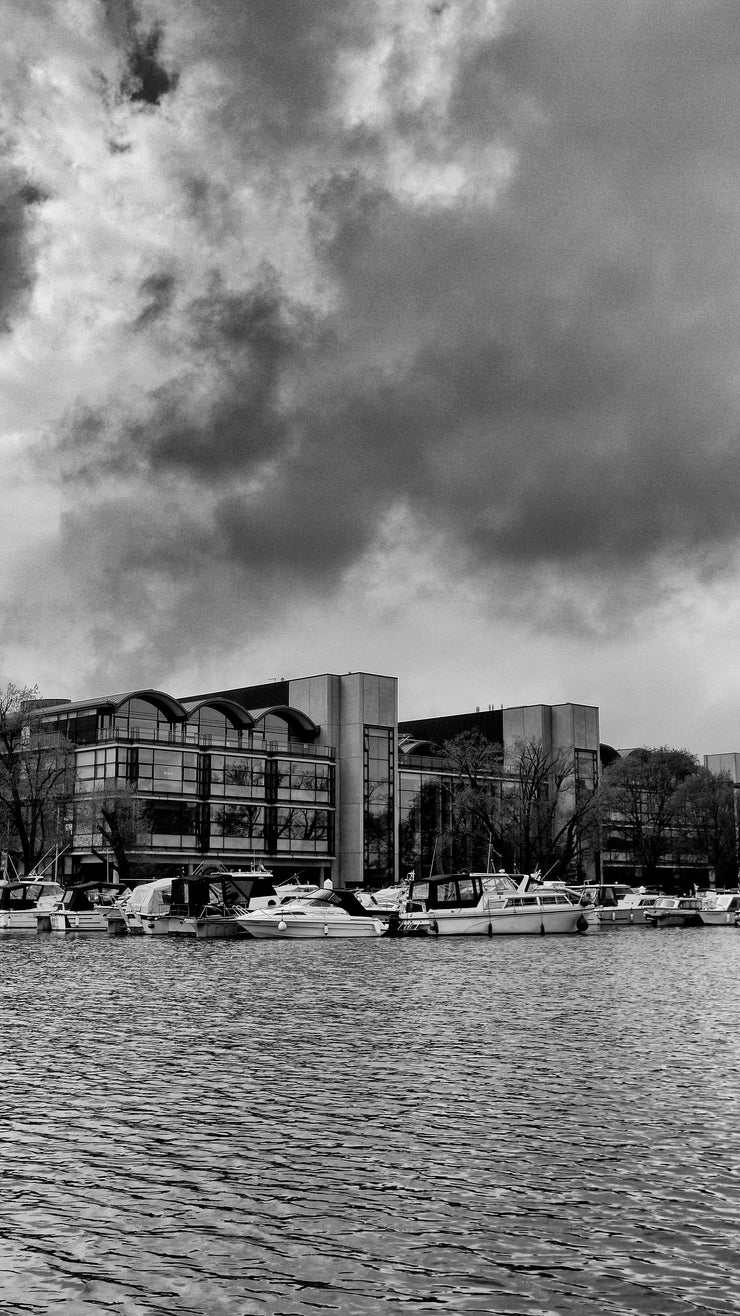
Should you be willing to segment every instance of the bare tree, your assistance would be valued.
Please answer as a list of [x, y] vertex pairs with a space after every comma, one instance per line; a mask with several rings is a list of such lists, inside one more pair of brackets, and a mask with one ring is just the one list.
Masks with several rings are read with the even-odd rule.
[[648, 885], [657, 881], [659, 866], [669, 860], [676, 862], [684, 840], [681, 825], [680, 798], [677, 794], [678, 788], [699, 770], [698, 760], [687, 751], [663, 747], [651, 749], [644, 747], [612, 762], [606, 770], [598, 795], [598, 806], [602, 825], [643, 870], [643, 880]]
[[32, 871], [49, 849], [64, 842], [63, 823], [64, 806], [70, 792], [73, 755], [71, 743], [57, 734], [42, 734], [34, 724], [34, 708], [39, 700], [38, 688], [20, 687], [10, 681], [0, 695], [0, 815], [6, 851], [19, 856], [24, 872]]
[[537, 739], [517, 741], [506, 763], [502, 746], [490, 741], [478, 731], [466, 732], [445, 743], [444, 751], [451, 774], [450, 824], [444, 839], [449, 847], [462, 840], [468, 852], [480, 860], [482, 849], [506, 866], [523, 872], [542, 871], [565, 873], [572, 864], [586, 835], [592, 809], [590, 794], [577, 795], [572, 754], [557, 750], [546, 750]]
[[577, 856], [579, 843], [586, 837], [593, 807], [591, 796], [583, 795], [579, 800], [575, 787], [575, 768], [572, 754], [563, 750], [547, 750], [538, 739], [518, 740], [509, 767], [503, 798], [504, 826], [523, 872], [539, 871], [564, 876]]
[[90, 799], [92, 840], [91, 851], [107, 862], [109, 855], [112, 855], [120, 884], [129, 887], [135, 878], [135, 865], [131, 853], [137, 845], [138, 824], [141, 805], [132, 786], [122, 783], [116, 784], [112, 782]]
[[737, 822], [735, 788], [729, 774], [715, 774], [701, 767], [679, 784], [674, 799], [676, 818], [688, 844], [696, 856], [714, 870], [716, 881], [719, 886], [736, 887], [738, 880]]
[[477, 729], [461, 733], [446, 742], [443, 747], [449, 777], [442, 780], [447, 792], [447, 825], [439, 837], [453, 867], [464, 861], [475, 867], [488, 866], [489, 855], [493, 855], [501, 866], [509, 861], [504, 814], [502, 803], [503, 746], [491, 741]]

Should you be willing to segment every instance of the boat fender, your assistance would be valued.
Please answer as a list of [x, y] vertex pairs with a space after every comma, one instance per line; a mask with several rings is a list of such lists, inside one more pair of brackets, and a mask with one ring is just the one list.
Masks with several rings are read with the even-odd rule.
[[329, 929], [327, 924], [324, 924], [323, 931], [324, 936], [328, 936]]
[[432, 921], [431, 927], [434, 935], [437, 936], [439, 935], [439, 928], [436, 919]]
[[[541, 921], [540, 928], [540, 936], [544, 936], [546, 933], [544, 922], [545, 921]], [[579, 922], [583, 916], [579, 916]]]
[[287, 928], [287, 924], [282, 918], [278, 923], [278, 931], [285, 931]]
[[487, 934], [490, 938], [493, 934], [493, 930], [492, 923], [489, 919], [489, 922], [487, 930]]
[[576, 928], [580, 933], [587, 931], [589, 925], [586, 917], [582, 913], [578, 919], [576, 923]]

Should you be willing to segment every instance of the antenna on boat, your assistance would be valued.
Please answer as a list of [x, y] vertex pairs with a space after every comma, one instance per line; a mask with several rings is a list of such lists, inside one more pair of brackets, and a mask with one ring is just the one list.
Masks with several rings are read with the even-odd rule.
[[436, 857], [437, 838], [435, 838], [431, 861], [430, 862], [430, 866], [429, 877], [431, 878], [433, 874], [435, 855]]

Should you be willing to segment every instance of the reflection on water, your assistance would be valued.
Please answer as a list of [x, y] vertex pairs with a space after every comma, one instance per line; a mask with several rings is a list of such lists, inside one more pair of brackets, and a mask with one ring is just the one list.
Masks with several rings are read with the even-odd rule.
[[575, 1313], [727, 1313], [740, 1311], [736, 1242], [740, 1228], [740, 1053], [737, 996], [740, 936], [734, 929], [624, 930], [574, 938], [318, 943], [202, 943], [181, 940], [11, 936], [2, 940], [3, 1226], [0, 1242], [0, 1295], [5, 1313], [319, 1316], [323, 1313], [478, 1312], [548, 1316]]

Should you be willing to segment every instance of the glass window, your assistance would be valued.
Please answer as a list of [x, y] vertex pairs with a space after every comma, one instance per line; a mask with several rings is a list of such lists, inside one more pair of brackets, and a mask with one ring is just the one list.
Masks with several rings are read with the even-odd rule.
[[365, 726], [364, 733], [364, 865], [366, 883], [381, 884], [393, 881], [395, 873], [395, 817], [394, 781], [395, 775], [394, 734], [392, 729]]
[[241, 733], [239, 727], [234, 725], [230, 717], [219, 708], [208, 705], [203, 705], [189, 716], [187, 727], [188, 739], [194, 738], [201, 741], [238, 747], [241, 743]]
[[120, 734], [132, 739], [151, 740], [158, 740], [180, 739], [180, 723], [172, 720], [152, 702], [136, 697], [124, 702], [116, 712], [114, 720], [114, 730]]
[[211, 848], [216, 849], [245, 851], [265, 848], [265, 811], [264, 806], [240, 803], [211, 805], [210, 836]]
[[211, 781], [211, 796], [227, 796], [231, 798], [264, 798], [265, 790], [265, 761], [263, 757], [256, 758], [245, 756], [211, 754], [210, 759]]
[[183, 846], [194, 848], [198, 842], [198, 811], [195, 803], [186, 801], [176, 801], [150, 800], [142, 810], [137, 833], [137, 844], [158, 848], [176, 849]]
[[330, 803], [333, 797], [334, 773], [334, 766], [324, 763], [318, 764], [312, 761], [296, 761], [281, 759], [276, 764], [275, 786], [277, 799], [295, 802]]
[[299, 851], [313, 853], [327, 854], [333, 852], [333, 814], [326, 810], [298, 807], [291, 808], [279, 807], [276, 810], [276, 849], [281, 852]]

